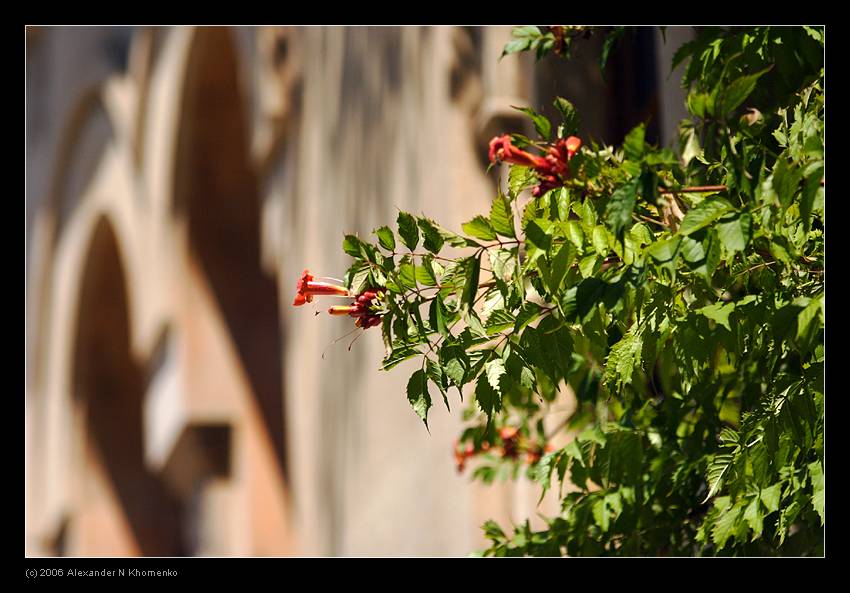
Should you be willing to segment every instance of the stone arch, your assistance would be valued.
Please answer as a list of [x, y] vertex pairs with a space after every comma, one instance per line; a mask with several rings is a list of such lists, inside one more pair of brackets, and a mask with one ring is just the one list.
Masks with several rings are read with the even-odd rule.
[[197, 262], [215, 298], [246, 375], [282, 472], [286, 475], [285, 430], [281, 362], [280, 320], [275, 280], [264, 272], [261, 265], [261, 207], [259, 182], [251, 161], [249, 111], [241, 90], [240, 65], [233, 30], [205, 26], [194, 31], [187, 58], [179, 111], [174, 170], [172, 210], [175, 217], [187, 226], [190, 257]]
[[82, 95], [69, 115], [55, 161], [54, 174], [51, 182], [49, 197], [50, 208], [55, 218], [57, 240], [78, 207], [87, 187], [94, 177], [103, 159], [104, 153], [109, 143], [115, 136], [115, 128], [108, 110], [102, 100], [102, 85], [98, 84], [91, 87]]
[[[74, 408], [82, 429], [80, 480], [74, 520], [85, 522], [77, 532], [74, 551], [85, 555], [114, 554], [116, 549], [132, 554], [163, 556], [179, 555], [183, 553], [179, 505], [159, 478], [150, 472], [145, 463], [143, 413], [145, 386], [144, 368], [132, 355], [127, 283], [119, 246], [114, 231], [105, 217], [101, 216], [93, 228], [81, 279], [73, 343], [71, 388]], [[101, 525], [102, 517], [114, 517], [118, 514], [120, 521], [108, 520]], [[124, 526], [123, 531], [115, 528], [116, 523]], [[61, 542], [56, 551], [63, 553]]]

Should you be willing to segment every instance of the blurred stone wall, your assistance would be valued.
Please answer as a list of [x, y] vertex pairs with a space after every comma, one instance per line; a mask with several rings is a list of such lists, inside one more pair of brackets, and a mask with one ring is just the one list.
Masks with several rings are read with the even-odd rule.
[[[489, 517], [507, 524], [535, 517], [537, 492], [528, 482], [483, 487], [456, 473], [450, 447], [461, 429], [461, 403], [454, 400], [451, 414], [435, 402], [428, 434], [404, 397], [411, 365], [380, 373], [383, 345], [378, 331], [334, 342], [351, 329], [348, 321], [290, 307], [300, 271], [341, 278], [349, 262], [339, 245], [345, 232], [368, 236], [376, 226], [393, 223], [399, 209], [424, 214], [452, 228], [488, 208], [500, 171], [486, 172], [487, 141], [496, 133], [529, 130], [510, 105], [543, 105], [556, 92], [575, 99], [588, 134], [604, 140], [612, 101], [599, 101], [603, 85], [594, 61], [586, 58], [567, 66], [545, 62], [536, 76], [529, 55], [498, 61], [509, 27], [28, 28], [27, 32], [26, 549], [29, 555], [464, 555], [485, 545], [479, 526]], [[573, 405], [566, 395], [549, 422], [558, 423]], [[547, 499], [540, 510], [552, 513], [554, 501]]]

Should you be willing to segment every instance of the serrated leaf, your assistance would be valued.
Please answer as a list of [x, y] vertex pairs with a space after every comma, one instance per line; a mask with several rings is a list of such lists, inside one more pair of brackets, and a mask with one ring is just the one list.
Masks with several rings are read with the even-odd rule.
[[635, 177], [627, 183], [619, 188], [613, 193], [606, 206], [606, 217], [615, 235], [620, 236], [620, 232], [631, 220], [632, 213], [637, 200], [637, 192], [640, 182], [640, 177]]
[[717, 196], [712, 196], [704, 200], [686, 214], [679, 228], [678, 233], [682, 235], [688, 235], [698, 230], [707, 226], [726, 214], [735, 210], [734, 206], [727, 199]]
[[516, 238], [514, 223], [513, 212], [506, 198], [500, 194], [492, 203], [490, 214], [490, 223], [493, 230], [500, 235], [511, 238]]
[[349, 286], [349, 290], [352, 294], [357, 295], [361, 294], [368, 285], [371, 267], [367, 263], [357, 268], [351, 277], [351, 281]]
[[727, 473], [733, 464], [735, 457], [733, 453], [716, 453], [713, 458], [711, 463], [708, 468], [707, 475], [707, 479], [709, 490], [707, 495], [703, 502], [704, 503], [714, 496], [719, 490]]
[[403, 346], [398, 348], [393, 349], [389, 356], [384, 359], [382, 365], [381, 370], [390, 370], [402, 362], [417, 355], [421, 354], [421, 352], [418, 348], [406, 346]]
[[538, 180], [536, 173], [532, 168], [518, 165], [514, 165], [510, 168], [508, 186], [511, 194], [515, 197], [525, 189], [537, 184]]
[[712, 529], [712, 540], [720, 551], [724, 548], [729, 538], [734, 535], [737, 530], [742, 509], [739, 503], [736, 504], [722, 512], [715, 522]]
[[427, 415], [432, 404], [427, 385], [427, 376], [424, 370], [421, 369], [414, 372], [410, 378], [407, 387], [407, 397], [412, 406], [414, 411], [423, 421], [427, 429], [428, 426]]
[[506, 374], [506, 370], [503, 361], [500, 359], [495, 359], [485, 363], [485, 372], [488, 380], [492, 388], [501, 394], [502, 390], [500, 382], [502, 376]]
[[396, 243], [393, 231], [388, 226], [382, 226], [374, 230], [374, 232], [377, 236], [381, 246], [388, 251], [394, 251]]
[[645, 146], [645, 124], [640, 124], [631, 130], [626, 136], [623, 143], [626, 158], [633, 161], [639, 161], [644, 154]]
[[491, 385], [486, 373], [482, 373], [478, 378], [476, 383], [475, 394], [476, 401], [479, 408], [488, 417], [488, 425], [491, 420], [493, 413], [501, 411], [501, 397], [500, 392], [494, 389]]
[[753, 531], [752, 541], [760, 537], [763, 529], [763, 518], [759, 504], [758, 498], [756, 496], [750, 503], [744, 512], [743, 517]]
[[471, 257], [464, 260], [464, 286], [461, 301], [462, 308], [465, 310], [471, 310], [476, 298], [478, 287], [480, 272], [480, 259], [477, 257]]
[[571, 102], [561, 97], [556, 97], [553, 105], [560, 112], [562, 119], [561, 129], [562, 136], [568, 136], [577, 134], [580, 124], [580, 118], [577, 111]]
[[462, 225], [463, 231], [473, 237], [487, 241], [492, 241], [496, 239], [496, 235], [490, 223], [485, 217], [479, 215]]
[[448, 381], [440, 364], [430, 358], [426, 358], [426, 374], [437, 387], [441, 394], [444, 401], [444, 404], [449, 412], [451, 411], [447, 396]]
[[405, 212], [400, 211], [397, 218], [397, 222], [400, 236], [403, 242], [411, 251], [415, 250], [419, 240], [419, 233], [417, 227], [416, 219], [411, 215]]
[[610, 386], [613, 391], [622, 389], [626, 385], [631, 384], [634, 371], [641, 369], [641, 355], [643, 344], [642, 336], [638, 334], [628, 333], [612, 347], [605, 365], [604, 380]]
[[741, 105], [752, 92], [755, 88], [760, 77], [770, 69], [770, 67], [754, 74], [741, 77], [737, 79], [725, 87], [721, 94], [717, 115], [722, 117], [727, 115]]
[[759, 498], [769, 513], [777, 511], [779, 507], [781, 488], [781, 483], [777, 483], [760, 491]]
[[824, 525], [825, 520], [824, 507], [824, 501], [825, 489], [823, 469], [820, 461], [809, 463], [808, 467], [813, 491], [812, 500], [813, 507], [818, 514], [821, 520], [821, 525]]
[[576, 248], [570, 243], [564, 243], [561, 247], [553, 259], [551, 264], [549, 289], [553, 294], [557, 293], [569, 268], [575, 260], [576, 254]]
[[551, 133], [551, 123], [546, 117], [538, 113], [532, 108], [512, 106], [515, 109], [528, 115], [531, 119], [538, 134], [544, 139], [549, 140]]
[[421, 216], [418, 220], [418, 225], [422, 232], [422, 235], [424, 239], [423, 244], [426, 250], [436, 254], [441, 250], [445, 241], [439, 230], [438, 226], [428, 219]]

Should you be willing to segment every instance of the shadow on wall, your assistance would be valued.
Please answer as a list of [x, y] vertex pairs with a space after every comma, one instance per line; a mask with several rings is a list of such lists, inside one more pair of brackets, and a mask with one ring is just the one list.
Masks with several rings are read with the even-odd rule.
[[248, 117], [240, 90], [237, 54], [231, 30], [217, 28], [202, 28], [197, 31], [189, 59], [177, 151], [175, 199], [176, 215], [187, 217], [191, 250], [209, 281], [249, 379], [283, 472], [287, 476], [284, 431], [284, 413], [281, 370], [281, 331], [275, 280], [264, 273], [261, 267], [260, 240], [260, 198], [257, 178], [249, 160]]
[[[142, 368], [131, 356], [126, 282], [114, 233], [105, 219], [101, 219], [96, 228], [90, 247], [83, 279], [78, 320], [74, 366], [74, 404], [82, 413], [86, 427], [85, 459], [105, 474], [118, 499], [140, 554], [146, 556], [168, 556], [184, 554], [180, 531], [179, 506], [159, 479], [148, 471], [144, 459], [143, 414], [144, 377]], [[63, 554], [61, 542], [57, 553]]]

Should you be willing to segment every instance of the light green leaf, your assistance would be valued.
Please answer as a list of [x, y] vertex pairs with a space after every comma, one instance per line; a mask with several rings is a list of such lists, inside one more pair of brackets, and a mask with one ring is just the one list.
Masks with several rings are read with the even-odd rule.
[[720, 325], [731, 331], [728, 319], [730, 314], [735, 310], [735, 303], [731, 302], [725, 303], [721, 301], [705, 307], [696, 310], [697, 312], [708, 318], [713, 320]]
[[759, 498], [769, 513], [777, 511], [779, 507], [781, 488], [781, 483], [777, 483], [760, 491]]
[[730, 253], [744, 250], [749, 242], [752, 235], [752, 216], [748, 213], [743, 213], [730, 220], [720, 222], [717, 226], [717, 232], [719, 240]]
[[679, 228], [678, 233], [682, 235], [688, 235], [698, 230], [707, 226], [719, 218], [736, 209], [724, 198], [717, 196], [712, 196], [704, 200], [686, 214]]
[[496, 235], [489, 221], [484, 217], [479, 215], [462, 225], [463, 231], [473, 237], [487, 241], [492, 241], [496, 239]]
[[514, 225], [513, 212], [506, 198], [500, 194], [492, 203], [490, 214], [490, 222], [493, 230], [498, 234], [507, 237], [512, 238], [516, 237]]
[[498, 358], [485, 363], [485, 372], [488, 380], [492, 388], [500, 393], [502, 392], [500, 381], [502, 376], [505, 375], [506, 371], [503, 361]]

